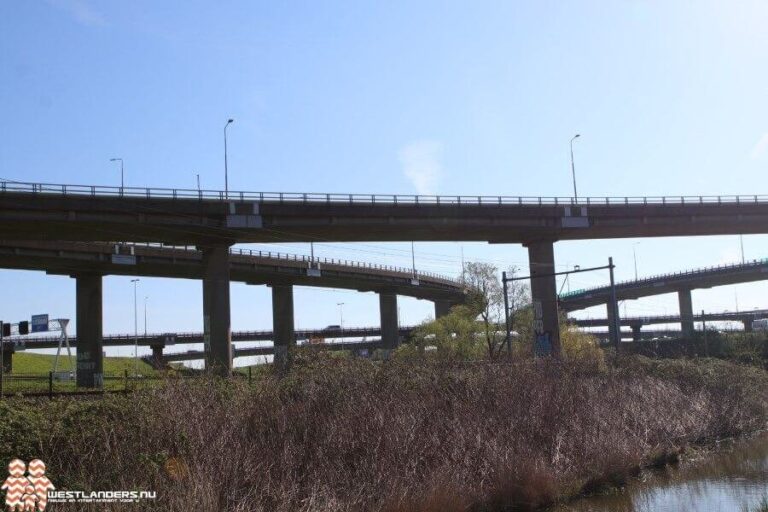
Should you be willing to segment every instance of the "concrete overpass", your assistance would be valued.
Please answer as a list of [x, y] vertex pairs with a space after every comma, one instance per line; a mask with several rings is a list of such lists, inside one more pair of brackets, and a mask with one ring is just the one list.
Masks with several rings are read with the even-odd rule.
[[[382, 320], [391, 324], [384, 332], [391, 347], [396, 346], [405, 331], [397, 327], [396, 295], [402, 295], [431, 300], [435, 303], [435, 317], [447, 314], [453, 304], [464, 302], [464, 287], [454, 280], [430, 273], [413, 273], [412, 269], [407, 269], [356, 262], [319, 259], [261, 251], [230, 249], [229, 262], [229, 279], [250, 284], [267, 284], [273, 288], [273, 305], [284, 307], [288, 299], [292, 310], [292, 286], [297, 285], [343, 288], [379, 293], [382, 312], [388, 316]], [[97, 278], [110, 274], [202, 279], [205, 287], [203, 253], [191, 247], [171, 247], [159, 245], [91, 242], [0, 241], [0, 267], [31, 270], [44, 270], [48, 273]], [[312, 331], [294, 332], [292, 315], [272, 312], [276, 329], [290, 343], [303, 336], [322, 335], [327, 337], [383, 335], [381, 329], [345, 329], [343, 333], [332, 331]], [[277, 340], [278, 353], [282, 344], [273, 330], [259, 333], [248, 332], [232, 334], [226, 342], [252, 340]], [[207, 351], [211, 352], [211, 344], [204, 333], [173, 335], [179, 343], [205, 343]], [[138, 343], [152, 346], [155, 353], [160, 355], [169, 336], [141, 338]], [[133, 345], [133, 336], [102, 337], [101, 345]], [[28, 339], [27, 344], [45, 348], [56, 345], [40, 339]], [[93, 349], [91, 357], [99, 363], [102, 351]], [[233, 352], [230, 347], [220, 347], [225, 357]], [[83, 359], [84, 350], [78, 349], [79, 358]], [[231, 355], [226, 360], [231, 365]]]
[[[557, 240], [762, 233], [768, 232], [768, 196], [710, 196], [583, 198], [476, 196], [408, 196], [386, 195], [241, 192], [130, 188], [6, 182], [0, 184], [0, 239], [157, 242], [198, 246], [203, 252], [206, 329], [213, 341], [211, 359], [227, 373], [232, 355], [227, 353], [229, 329], [229, 246], [239, 242], [382, 241], [485, 241], [493, 243], [522, 243], [528, 247], [537, 341], [559, 355], [560, 349], [553, 244]], [[82, 296], [82, 321], [100, 316], [100, 279], [91, 274], [78, 275], [78, 296]], [[291, 293], [273, 286], [275, 318], [293, 318]], [[393, 295], [381, 295], [382, 325], [396, 325], [396, 304]], [[97, 340], [100, 322], [83, 330], [89, 339]], [[277, 338], [288, 343], [290, 331], [276, 327]], [[382, 337], [386, 346], [396, 338], [385, 331]]]
[[[752, 332], [752, 322], [757, 319], [768, 318], [768, 310], [763, 309], [761, 310], [741, 311], [698, 314], [693, 315], [693, 322], [733, 321], [742, 323], [746, 332]], [[640, 316], [624, 317], [619, 320], [621, 326], [628, 326], [632, 329], [633, 339], [640, 339], [641, 330], [644, 325], [681, 323], [683, 318], [679, 315], [656, 315], [652, 316]], [[579, 327], [605, 327], [609, 325], [609, 320], [606, 318], [586, 319], [574, 319], [570, 318], [568, 322]]]
[[[164, 353], [164, 349], [176, 345], [205, 343], [205, 335], [201, 332], [182, 332], [178, 333], [116, 334], [102, 336], [102, 346], [132, 346], [137, 345], [151, 348], [153, 361], [168, 363], [168, 362], [201, 359], [198, 355], [208, 353], [204, 350], [194, 350], [178, 353]], [[342, 329], [330, 328], [299, 330], [294, 331], [297, 344], [308, 342], [311, 338], [335, 339], [380, 337], [383, 329], [376, 327], [350, 327]], [[49, 336], [26, 336], [13, 336], [4, 340], [2, 367], [8, 372], [12, 370], [13, 355], [17, 350], [58, 348], [60, 338]], [[266, 347], [232, 348], [233, 358], [254, 355], [274, 355], [274, 332], [270, 330], [234, 331], [231, 336], [232, 342], [273, 341], [273, 346]], [[373, 340], [346, 342], [320, 343], [311, 345], [332, 350], [351, 350], [371, 348], [370, 344], [375, 344], [375, 348], [382, 348], [381, 339]], [[397, 328], [398, 339], [408, 339], [413, 329], [410, 325]], [[78, 341], [76, 335], [68, 338], [70, 346], [77, 349]]]
[[[680, 310], [680, 321], [684, 335], [692, 334], [694, 319], [691, 294], [690, 290], [764, 280], [768, 279], [768, 258], [749, 262], [708, 267], [652, 276], [641, 279], [615, 283], [617, 301], [626, 300], [677, 292]], [[609, 305], [611, 296], [610, 286], [601, 286], [593, 288], [578, 290], [560, 295], [560, 309], [567, 311], [573, 311], [603, 304]], [[607, 306], [610, 319], [611, 308]], [[744, 317], [750, 317], [749, 311]]]
[[[254, 285], [280, 285], [321, 287], [347, 289], [365, 292], [394, 292], [399, 295], [435, 301], [437, 310], [446, 305], [464, 302], [464, 287], [457, 280], [427, 272], [415, 272], [411, 269], [344, 260], [340, 260], [244, 249], [230, 249], [229, 262], [230, 281], [241, 282]], [[108, 275], [144, 276], [173, 278], [204, 279], [203, 253], [194, 247], [166, 246], [159, 244], [56, 242], [36, 241], [0, 241], [0, 268], [44, 271], [49, 274], [74, 275], [89, 272]]]

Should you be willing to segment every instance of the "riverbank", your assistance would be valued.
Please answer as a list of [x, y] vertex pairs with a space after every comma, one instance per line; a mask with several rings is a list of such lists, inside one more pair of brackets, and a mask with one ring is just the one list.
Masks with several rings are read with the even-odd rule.
[[[622, 484], [643, 466], [673, 460], [682, 447], [764, 429], [768, 423], [768, 371], [715, 360], [655, 361], [635, 356], [608, 363], [535, 361], [465, 363], [421, 360], [391, 361], [384, 364], [324, 357], [300, 363], [286, 378], [266, 377], [252, 384], [214, 380], [173, 382], [154, 390], [84, 402], [8, 400], [0, 404], [0, 457], [42, 458], [49, 466], [49, 476], [59, 489], [133, 489], [158, 491], [157, 501], [144, 503], [144, 510], [406, 511], [531, 510], [582, 493]], [[111, 510], [106, 506], [78, 505], [70, 510]]]
[[645, 469], [639, 477], [631, 479], [626, 486], [603, 493], [575, 499], [555, 507], [547, 512], [685, 512], [708, 511], [768, 512], [768, 432], [763, 431], [754, 435], [748, 435], [735, 439], [727, 439], [710, 445], [688, 449], [681, 457], [679, 463], [659, 468]]

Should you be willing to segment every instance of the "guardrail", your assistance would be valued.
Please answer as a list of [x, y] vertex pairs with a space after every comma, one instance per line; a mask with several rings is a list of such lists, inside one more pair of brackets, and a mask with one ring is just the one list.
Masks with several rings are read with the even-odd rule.
[[[671, 279], [699, 275], [707, 273], [716, 273], [739, 269], [747, 269], [764, 266], [768, 266], [768, 257], [761, 259], [756, 259], [749, 262], [726, 264], [669, 273], [653, 275], [636, 280], [631, 280], [616, 282], [614, 287], [628, 287], [641, 286], [662, 279]], [[589, 288], [585, 288], [571, 291], [560, 294], [560, 298], [567, 298], [597, 291], [609, 290], [610, 286], [603, 285]]]
[[[702, 317], [702, 313], [694, 313], [693, 318], [698, 321], [702, 319], [707, 320], [720, 321], [741, 320], [749, 317], [768, 316], [768, 310], [764, 309], [759, 310], [737, 311], [713, 312], [705, 313]], [[621, 322], [650, 322], [661, 323], [665, 321], [669, 321], [669, 323], [679, 323], [681, 319], [680, 315], [668, 315], [623, 316], [620, 317]], [[606, 317], [586, 317], [584, 318], [569, 318], [570, 322], [578, 323], [579, 322], [592, 322], [596, 321], [607, 322]], [[720, 319], [729, 319], [727, 320], [718, 320]]]
[[[349, 260], [313, 257], [301, 255], [267, 251], [236, 248], [231, 248], [229, 253], [233, 255], [274, 259], [281, 261], [290, 261], [303, 262], [309, 264], [326, 264], [344, 266], [355, 268], [377, 270], [401, 273], [408, 277], [428, 277], [442, 280], [459, 285], [459, 280], [447, 276], [431, 272], [415, 270], [402, 267]], [[191, 252], [199, 252], [195, 246], [180, 246], [149, 242], [139, 243], [111, 242], [122, 246], [180, 250]]]
[[519, 205], [542, 206], [636, 205], [727, 204], [768, 204], [768, 195], [697, 195], [663, 196], [588, 197], [528, 196], [495, 196], [368, 194], [265, 192], [229, 191], [194, 189], [123, 187], [22, 182], [2, 180], [0, 184], [0, 193], [9, 192], [105, 197], [214, 200], [219, 201], [254, 201], [276, 203], [351, 204], [462, 205]]

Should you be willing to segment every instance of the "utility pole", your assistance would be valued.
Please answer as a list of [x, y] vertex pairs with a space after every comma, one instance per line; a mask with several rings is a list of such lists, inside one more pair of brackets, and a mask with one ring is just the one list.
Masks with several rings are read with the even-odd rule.
[[609, 257], [609, 259], [610, 291], [611, 289], [610, 307], [613, 313], [613, 325], [609, 326], [609, 333], [611, 337], [611, 341], [618, 353], [621, 336], [620, 335], [620, 328], [619, 313], [617, 304], [614, 275], [614, 267], [612, 257]]
[[508, 290], [507, 279], [507, 275], [506, 271], [502, 271], [502, 276], [503, 289], [504, 301], [505, 329], [505, 342], [507, 346], [507, 350], [510, 355], [511, 353], [511, 330], [509, 318]]
[[135, 376], [138, 376], [138, 337], [137, 302], [137, 283], [141, 280], [137, 278], [131, 280], [134, 286], [134, 330], [135, 352]]
[[414, 243], [412, 240], [411, 244], [412, 254], [412, 269], [413, 279], [417, 279], [417, 275], [415, 265], [415, 256]]

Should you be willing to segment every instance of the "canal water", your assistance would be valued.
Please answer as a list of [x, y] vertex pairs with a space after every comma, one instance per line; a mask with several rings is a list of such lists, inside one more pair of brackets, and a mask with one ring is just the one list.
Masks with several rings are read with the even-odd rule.
[[608, 495], [588, 497], [554, 508], [553, 512], [743, 512], [762, 511], [761, 503], [768, 503], [768, 435], [762, 435], [749, 440], [721, 443], [716, 450], [694, 460], [688, 460], [662, 470], [647, 471], [639, 478], [631, 481], [627, 486]]

